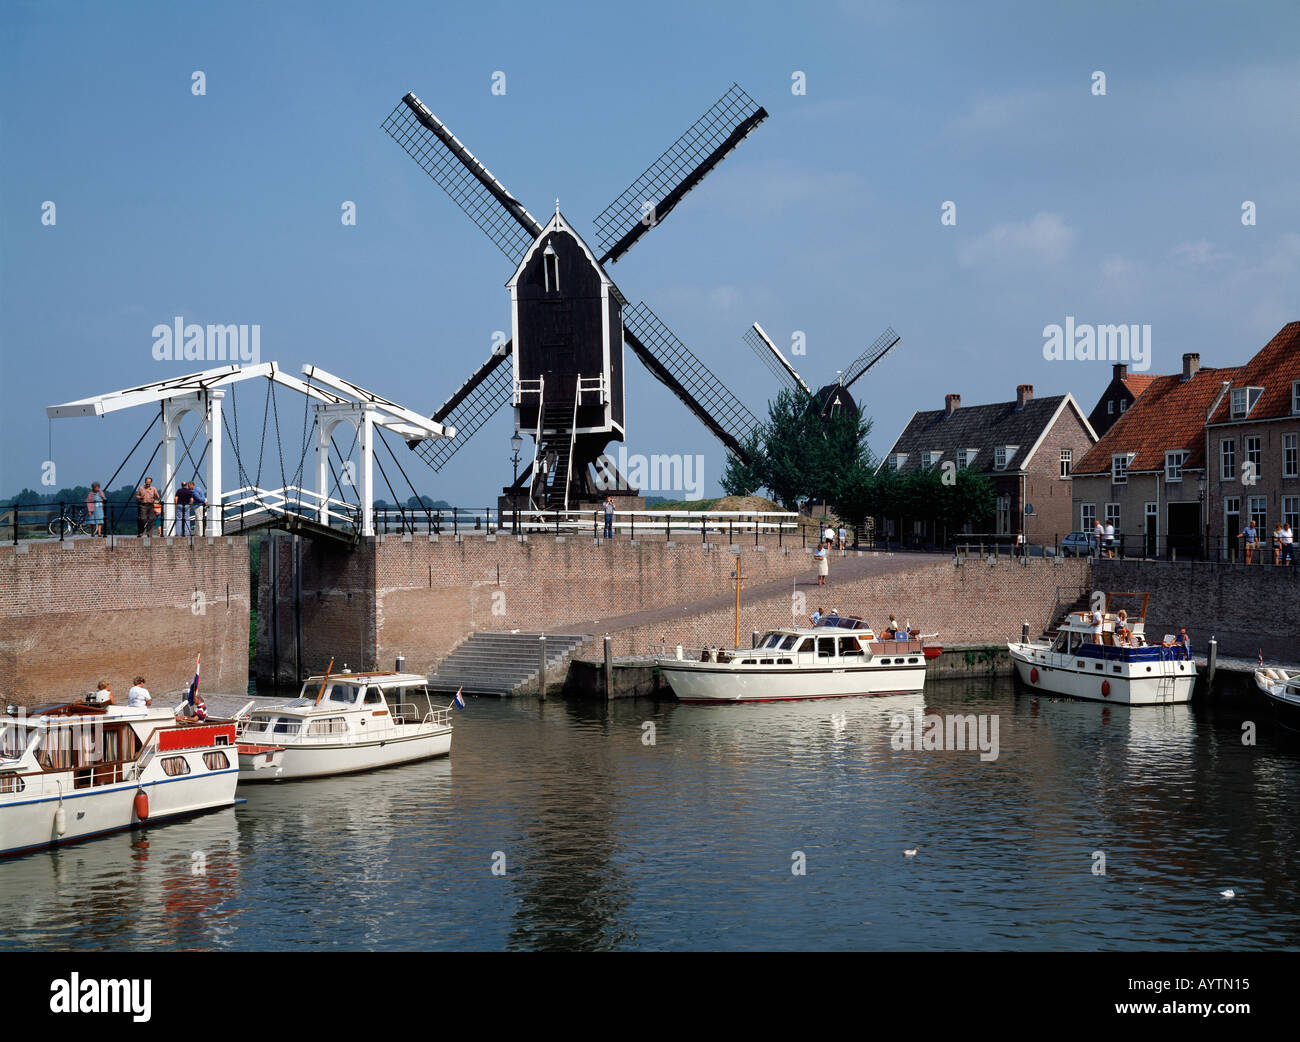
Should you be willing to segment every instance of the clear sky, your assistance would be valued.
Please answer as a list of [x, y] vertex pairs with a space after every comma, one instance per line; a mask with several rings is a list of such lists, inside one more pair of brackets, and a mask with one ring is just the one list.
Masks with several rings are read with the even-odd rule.
[[[508, 328], [507, 261], [379, 126], [404, 93], [413, 89], [543, 222], [558, 198], [567, 217], [592, 240], [590, 220], [735, 80], [772, 116], [610, 272], [632, 302], [643, 299], [757, 413], [776, 388], [740, 338], [755, 319], [784, 347], [802, 330], [808, 354], [794, 360], [810, 383], [826, 383], [889, 324], [904, 340], [854, 388], [876, 422], [871, 448], [882, 454], [916, 409], [940, 408], [948, 391], [970, 404], [1011, 399], [1022, 381], [1042, 395], [1071, 391], [1087, 412], [1111, 375], [1108, 363], [1044, 360], [1044, 326], [1061, 322], [1150, 324], [1153, 372], [1175, 372], [1184, 351], [1199, 351], [1205, 365], [1242, 363], [1300, 308], [1300, 5], [1294, 3], [655, 3], [35, 3], [6, 0], [0, 14], [0, 495], [37, 487], [50, 449], [44, 406], [190, 371], [153, 358], [153, 326], [173, 321], [261, 325], [261, 356], [294, 371], [308, 361], [428, 414], [488, 356], [494, 331]], [[703, 454], [709, 493], [724, 464], [722, 447], [628, 354], [629, 452]], [[462, 505], [490, 503], [509, 476], [510, 410], [504, 409], [437, 475], [409, 454], [403, 458], [420, 491]], [[150, 418], [142, 411], [53, 423], [59, 486], [108, 479]], [[260, 421], [261, 388], [239, 393], [244, 438]], [[301, 441], [301, 400], [284, 439], [294, 465]], [[343, 201], [356, 202], [356, 226], [340, 222]], [[956, 203], [956, 225], [940, 223], [945, 200]], [[1256, 204], [1256, 224], [1242, 224], [1243, 202]], [[206, 95], [192, 94], [194, 71], [205, 73]], [[56, 224], [42, 224], [44, 202], [56, 203]], [[1093, 94], [1094, 71], [1105, 72], [1105, 96]], [[492, 94], [494, 72], [505, 73], [505, 95]], [[806, 95], [792, 93], [795, 72], [806, 75]]]

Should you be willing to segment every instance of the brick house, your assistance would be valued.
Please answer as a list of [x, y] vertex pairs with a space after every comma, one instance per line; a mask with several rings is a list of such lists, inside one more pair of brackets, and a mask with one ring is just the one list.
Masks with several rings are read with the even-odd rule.
[[1131, 374], [1126, 363], [1113, 364], [1112, 379], [1089, 415], [1088, 420], [1099, 438], [1103, 437], [1151, 383], [1160, 378], [1153, 374]]
[[1300, 515], [1300, 322], [1288, 324], [1244, 366], [1222, 368], [1201, 367], [1199, 353], [1184, 354], [1181, 374], [1156, 377], [1074, 470], [1075, 527], [1089, 531], [1096, 520], [1113, 523], [1127, 553], [1168, 556], [1171, 548], [1182, 554], [1225, 554], [1241, 548], [1237, 535], [1250, 515], [1267, 535], [1278, 520], [1289, 520], [1295, 530]]
[[[944, 409], [915, 413], [880, 465], [906, 473], [951, 462], [986, 475], [994, 486], [998, 507], [990, 534], [1010, 539], [1024, 527], [1026, 502], [1035, 508], [1027, 530], [1031, 542], [1049, 545], [1072, 530], [1072, 467], [1098, 441], [1095, 433], [1075, 399], [1069, 394], [1034, 399], [1032, 385], [1020, 384], [1014, 401], [962, 408], [960, 394], [946, 394]], [[906, 519], [884, 519], [889, 538], [908, 542], [938, 542], [937, 533], [925, 531], [921, 522], [913, 521], [909, 530], [903, 526]]]

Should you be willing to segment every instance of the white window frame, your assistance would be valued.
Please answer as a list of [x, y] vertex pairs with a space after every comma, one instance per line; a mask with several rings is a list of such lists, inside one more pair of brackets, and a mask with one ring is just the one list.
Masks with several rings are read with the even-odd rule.
[[1127, 484], [1127, 473], [1132, 454], [1127, 453], [1112, 454], [1111, 481], [1112, 485], [1118, 485]]
[[1296, 529], [1300, 529], [1300, 496], [1283, 496], [1282, 500], [1281, 517], [1282, 521], [1290, 524], [1294, 536], [1299, 534]]
[[1300, 434], [1294, 433], [1283, 433], [1282, 438], [1282, 478], [1288, 478], [1300, 477]]
[[943, 455], [942, 451], [931, 451], [926, 452], [923, 456], [923, 464], [927, 467], [932, 467], [937, 465], [941, 460]]
[[1125, 412], [1127, 404], [1127, 399], [1121, 398], [1119, 402], [1119, 410], [1121, 414]]
[[1073, 457], [1072, 448], [1064, 448], [1060, 450], [1060, 478], [1066, 478], [1070, 477], [1072, 470]]
[[1105, 504], [1105, 526], [1113, 526], [1117, 534], [1121, 530], [1121, 504], [1117, 502], [1109, 502]]
[[1243, 437], [1245, 460], [1254, 464], [1256, 478], [1262, 473], [1262, 437], [1257, 435]]
[[1221, 481], [1227, 481], [1236, 480], [1236, 438], [1223, 438], [1220, 442]]
[[963, 451], [963, 459], [962, 466], [968, 468], [973, 465], [979, 450], [974, 448], [968, 448]]
[[901, 471], [909, 455], [905, 453], [893, 453], [890, 458], [892, 470]]
[[996, 497], [995, 502], [997, 535], [1010, 535], [1012, 526], [1011, 515], [1011, 498], [1009, 494], [1003, 494]]
[[1247, 519], [1256, 520], [1256, 526], [1262, 538], [1266, 531], [1267, 509], [1267, 495], [1252, 495], [1247, 498]]
[[1107, 399], [1107, 415], [1114, 415], [1114, 399]]
[[1189, 455], [1186, 450], [1167, 450], [1165, 456], [1165, 479], [1167, 483], [1182, 482], [1182, 469]]
[[994, 467], [998, 470], [1005, 470], [1008, 462], [1007, 446], [995, 446], [994, 455]]
[[1081, 523], [1080, 527], [1084, 534], [1090, 537], [1094, 534], [1094, 530], [1096, 522], [1096, 503], [1085, 503], [1080, 505], [1080, 519]]
[[1300, 380], [1292, 382], [1292, 414], [1300, 415]]

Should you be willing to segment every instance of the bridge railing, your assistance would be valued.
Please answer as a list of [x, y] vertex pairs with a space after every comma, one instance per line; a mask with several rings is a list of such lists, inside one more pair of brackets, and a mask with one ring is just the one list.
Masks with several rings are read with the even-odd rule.
[[224, 494], [220, 507], [223, 526], [233, 530], [262, 523], [271, 518], [293, 515], [302, 516], [326, 525], [353, 528], [360, 524], [360, 509], [357, 505], [329, 496], [322, 496], [314, 490], [293, 486], [272, 490], [261, 489], [255, 486], [246, 486]]

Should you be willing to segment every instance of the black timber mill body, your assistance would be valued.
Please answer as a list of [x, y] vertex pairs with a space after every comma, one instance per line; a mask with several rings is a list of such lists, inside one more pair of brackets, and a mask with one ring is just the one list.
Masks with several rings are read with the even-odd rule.
[[507, 401], [515, 408], [518, 433], [534, 437], [534, 460], [504, 492], [527, 508], [585, 508], [606, 495], [636, 495], [603, 452], [611, 442], [625, 440], [624, 345], [735, 455], [747, 460], [744, 444], [759, 424], [753, 415], [643, 301], [631, 306], [605, 270], [670, 213], [687, 193], [768, 115], [735, 84], [593, 221], [600, 252], [593, 251], [559, 211], [544, 228], [414, 94], [407, 94], [384, 122], [384, 128], [501, 250], [511, 263], [512, 333], [432, 415], [436, 421], [456, 430], [456, 437], [411, 443], [413, 449], [436, 471]]

